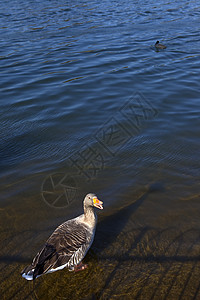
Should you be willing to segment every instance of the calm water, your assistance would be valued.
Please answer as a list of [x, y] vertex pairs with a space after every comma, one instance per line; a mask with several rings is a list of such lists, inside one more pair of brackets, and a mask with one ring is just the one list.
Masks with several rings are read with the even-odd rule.
[[[135, 1], [46, 1], [14, 1], [1, 2], [0, 17], [1, 42], [0, 47], [0, 88], [1, 92], [0, 107], [0, 163], [1, 196], [0, 205], [1, 251], [0, 257], [1, 299], [196, 299], [200, 298], [199, 263], [200, 238], [199, 234], [200, 224], [199, 216], [200, 172], [199, 154], [200, 144], [200, 103], [199, 98], [200, 50], [200, 6], [197, 1]], [[65, 270], [38, 279], [35, 289], [19, 275], [24, 266], [29, 263], [45, 240], [58, 224], [82, 212], [82, 200], [85, 194], [94, 191], [104, 202], [105, 209], [99, 213], [99, 222], [94, 243], [86, 258], [89, 269], [74, 275]], [[168, 47], [164, 50], [156, 51], [154, 44], [158, 40]]]

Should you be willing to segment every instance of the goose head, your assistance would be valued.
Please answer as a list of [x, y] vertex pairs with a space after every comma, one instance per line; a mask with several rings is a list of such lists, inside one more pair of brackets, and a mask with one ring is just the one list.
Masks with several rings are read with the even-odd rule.
[[99, 200], [95, 194], [91, 193], [90, 193], [86, 195], [84, 201], [84, 206], [87, 208], [91, 207], [95, 207], [99, 209], [103, 209], [103, 202]]

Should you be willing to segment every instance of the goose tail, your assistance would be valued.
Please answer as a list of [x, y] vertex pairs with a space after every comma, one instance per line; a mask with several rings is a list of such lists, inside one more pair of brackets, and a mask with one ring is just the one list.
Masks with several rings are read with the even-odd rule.
[[32, 265], [30, 265], [26, 267], [21, 273], [22, 277], [26, 279], [27, 280], [33, 280], [37, 278], [43, 274], [43, 267], [39, 265], [36, 265], [35, 267]]
[[35, 278], [34, 274], [35, 268], [31, 265], [27, 266], [21, 273], [22, 277], [26, 279], [27, 280], [34, 280]]

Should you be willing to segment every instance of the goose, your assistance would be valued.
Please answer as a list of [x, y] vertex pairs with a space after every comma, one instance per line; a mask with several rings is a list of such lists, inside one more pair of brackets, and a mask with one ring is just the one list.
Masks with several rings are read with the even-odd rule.
[[166, 46], [162, 44], [158, 43], [160, 42], [158, 41], [155, 43], [155, 47], [158, 49], [166, 49]]
[[103, 209], [103, 202], [99, 200], [95, 194], [91, 193], [86, 195], [83, 202], [84, 212], [83, 214], [75, 218], [69, 220], [65, 222], [58, 226], [46, 242], [41, 250], [37, 254], [34, 258], [31, 264], [24, 269], [21, 273], [22, 277], [28, 280], [33, 280], [44, 274], [50, 273], [65, 268], [65, 267], [69, 269], [69, 271], [78, 271], [83, 270], [88, 267], [84, 263], [83, 265], [82, 261], [90, 247], [93, 241], [95, 233], [97, 218], [94, 208]]

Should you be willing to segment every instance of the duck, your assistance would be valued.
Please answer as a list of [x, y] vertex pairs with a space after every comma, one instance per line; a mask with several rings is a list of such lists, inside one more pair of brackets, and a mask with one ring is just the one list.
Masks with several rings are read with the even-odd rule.
[[56, 228], [39, 252], [36, 255], [29, 266], [25, 267], [21, 274], [26, 280], [33, 280], [45, 274], [50, 273], [66, 268], [70, 271], [78, 271], [86, 269], [87, 265], [82, 263], [82, 261], [92, 244], [94, 238], [97, 221], [97, 216], [94, 208], [103, 209], [103, 202], [99, 200], [95, 194], [90, 193], [85, 196], [83, 203], [84, 213], [77, 217], [66, 221]]
[[166, 46], [162, 44], [158, 41], [156, 41], [155, 46], [157, 49], [166, 49]]

